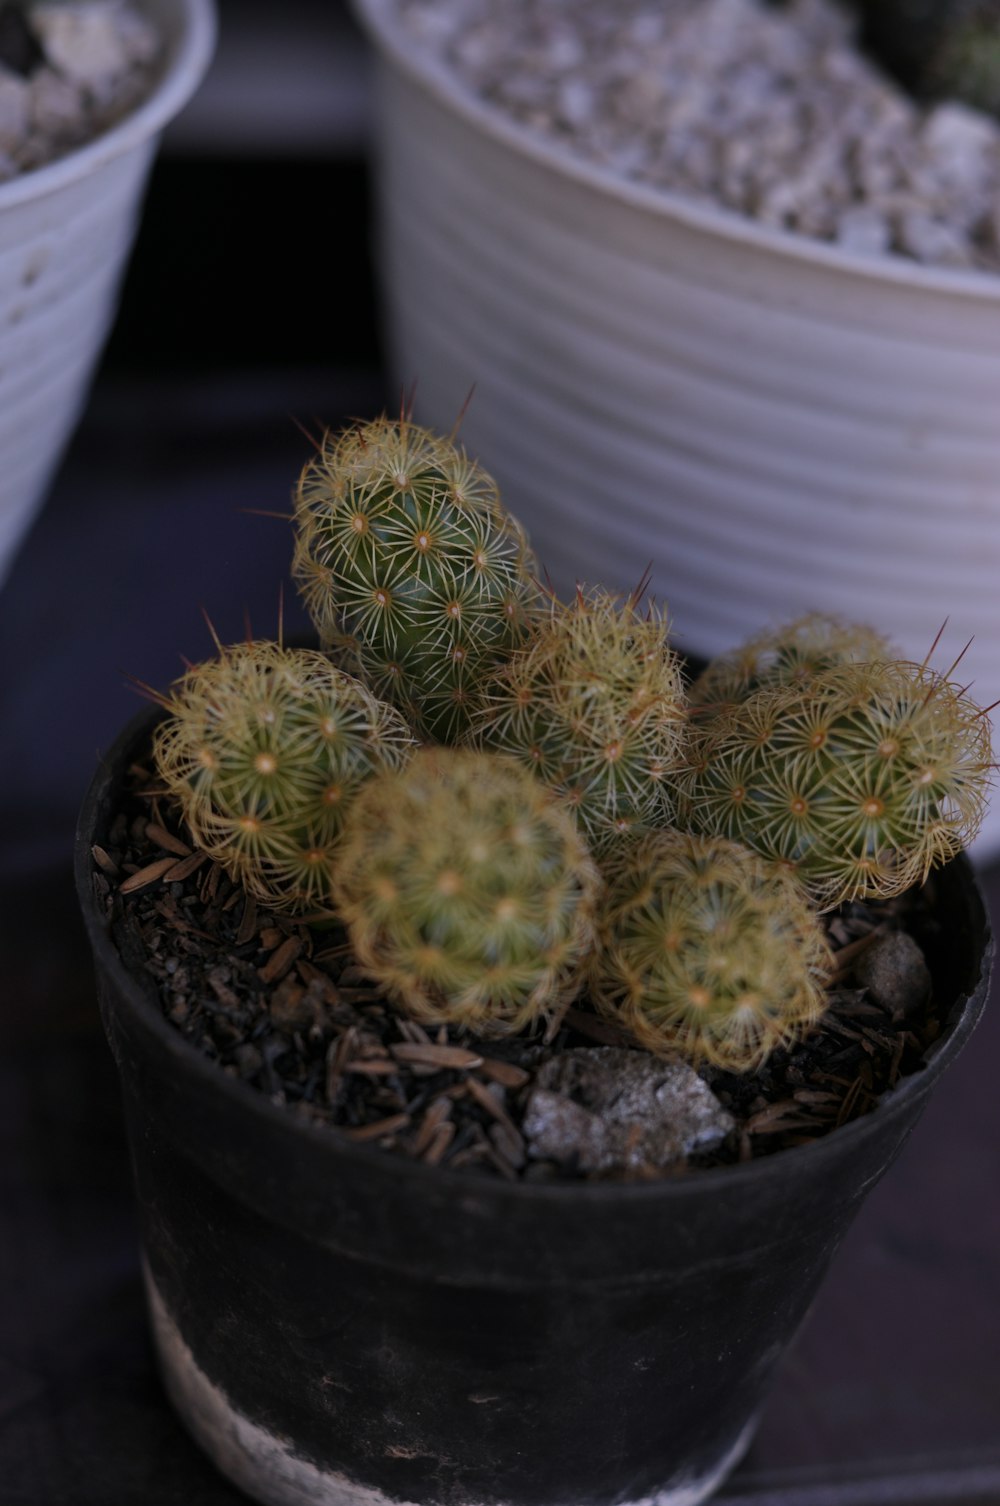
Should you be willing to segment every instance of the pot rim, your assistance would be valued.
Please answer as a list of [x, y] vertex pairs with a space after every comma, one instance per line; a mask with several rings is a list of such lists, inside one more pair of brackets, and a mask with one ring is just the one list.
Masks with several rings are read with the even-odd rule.
[[895, 253], [877, 257], [851, 251], [792, 232], [772, 229], [724, 207], [704, 204], [666, 189], [647, 188], [549, 144], [496, 109], [483, 103], [461, 79], [428, 49], [406, 37], [389, 12], [393, 0], [349, 0], [359, 21], [401, 72], [470, 126], [538, 166], [652, 219], [679, 223], [694, 231], [839, 276], [938, 296], [1000, 305], [1000, 273], [928, 267]]
[[164, 0], [163, 9], [177, 17], [180, 31], [164, 70], [149, 95], [127, 115], [97, 137], [56, 160], [0, 184], [0, 213], [28, 202], [44, 198], [93, 173], [161, 131], [189, 100], [203, 77], [215, 48], [218, 27], [215, 0]]
[[910, 1074], [879, 1098], [876, 1109], [814, 1141], [737, 1165], [689, 1170], [681, 1177], [644, 1182], [594, 1181], [510, 1182], [473, 1177], [447, 1167], [430, 1166], [347, 1138], [334, 1127], [320, 1125], [297, 1116], [245, 1082], [226, 1073], [173, 1026], [126, 967], [94, 902], [92, 846], [102, 806], [110, 795], [115, 771], [123, 768], [136, 745], [148, 740], [153, 724], [164, 714], [159, 707], [148, 707], [134, 715], [102, 758], [82, 804], [75, 837], [74, 872], [78, 900], [94, 957], [146, 1035], [171, 1063], [205, 1089], [286, 1136], [303, 1137], [332, 1160], [358, 1163], [383, 1181], [424, 1180], [428, 1187], [485, 1200], [555, 1206], [578, 1199], [611, 1210], [620, 1205], [699, 1196], [706, 1189], [717, 1188], [719, 1196], [736, 1187], [748, 1194], [754, 1186], [782, 1179], [787, 1157], [809, 1158], [817, 1175], [831, 1158], [837, 1159], [904, 1112], [914, 1094], [925, 1093], [962, 1049], [979, 1021], [988, 993], [994, 944], [989, 915], [972, 867], [964, 853], [952, 862], [963, 872], [970, 898], [974, 903], [973, 921], [982, 937], [982, 953], [976, 986], [953, 1001], [943, 1033], [927, 1052], [923, 1069]]

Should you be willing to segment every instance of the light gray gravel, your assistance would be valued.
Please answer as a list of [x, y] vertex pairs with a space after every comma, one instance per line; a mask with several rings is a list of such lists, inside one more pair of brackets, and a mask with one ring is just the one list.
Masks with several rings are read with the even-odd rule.
[[550, 141], [627, 179], [723, 206], [767, 225], [835, 243], [863, 256], [902, 254], [928, 265], [1000, 271], [1000, 123], [958, 103], [922, 110], [858, 50], [851, 18], [831, 0], [791, 0], [782, 9], [751, 0], [395, 0], [401, 20], [416, 44], [436, 52], [479, 98]]
[[124, 0], [47, 0], [24, 7], [27, 23], [42, 51], [42, 62], [25, 75], [0, 63], [0, 182], [50, 162], [102, 133], [137, 105], [148, 92], [161, 66], [162, 41], [152, 24]]

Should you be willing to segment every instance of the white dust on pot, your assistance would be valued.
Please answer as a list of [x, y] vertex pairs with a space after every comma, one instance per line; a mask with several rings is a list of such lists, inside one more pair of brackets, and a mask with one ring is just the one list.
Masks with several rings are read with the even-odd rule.
[[401, 20], [414, 42], [435, 52], [477, 97], [540, 136], [628, 180], [720, 205], [763, 223], [872, 255], [900, 253], [927, 265], [1000, 271], [1000, 122], [955, 102], [922, 109], [859, 50], [852, 18], [831, 0], [793, 0], [778, 9], [757, 0], [509, 0], [394, 0]]
[[[167, 1394], [191, 1434], [225, 1476], [255, 1500], [267, 1506], [414, 1506], [354, 1480], [340, 1472], [323, 1468], [298, 1454], [291, 1440], [268, 1429], [241, 1412], [203, 1370], [182, 1335], [144, 1260], [143, 1270], [152, 1329]], [[623, 1506], [697, 1506], [711, 1496], [745, 1454], [759, 1423], [756, 1413], [724, 1455], [699, 1475], [683, 1469], [665, 1488]], [[470, 1498], [464, 1506], [478, 1506]]]
[[52, 161], [104, 132], [142, 101], [157, 79], [163, 52], [162, 38], [152, 23], [124, 0], [45, 0], [45, 4], [0, 4], [0, 183]]

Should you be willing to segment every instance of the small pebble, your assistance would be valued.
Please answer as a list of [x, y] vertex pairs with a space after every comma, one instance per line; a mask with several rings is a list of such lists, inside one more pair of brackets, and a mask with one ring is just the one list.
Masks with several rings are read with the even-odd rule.
[[841, 213], [837, 221], [837, 241], [844, 249], [864, 255], [882, 255], [890, 249], [892, 237], [891, 223], [885, 214], [876, 208], [860, 206]]
[[49, 64], [65, 77], [92, 88], [101, 88], [127, 65], [125, 46], [116, 23], [117, 5], [110, 3], [83, 3], [48, 3], [36, 5], [31, 12], [31, 24]]
[[897, 1019], [918, 1014], [928, 1002], [933, 984], [921, 947], [905, 932], [890, 931], [878, 936], [856, 961], [854, 969], [856, 981], [868, 990], [872, 997]]

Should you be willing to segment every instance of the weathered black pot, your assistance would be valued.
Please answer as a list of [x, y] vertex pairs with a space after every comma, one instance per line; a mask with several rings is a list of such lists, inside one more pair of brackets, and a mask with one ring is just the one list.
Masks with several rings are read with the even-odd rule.
[[115, 785], [149, 729], [145, 718], [116, 744], [89, 793], [78, 834], [77, 871], [81, 899], [95, 952], [104, 1022], [121, 1075], [140, 1209], [152, 1320], [168, 1391], [188, 1426], [224, 1472], [260, 1501], [372, 1506], [383, 1501], [518, 1506], [697, 1502], [717, 1485], [749, 1440], [772, 1370], [810, 1305], [830, 1258], [866, 1195], [891, 1163], [940, 1076], [970, 1035], [985, 999], [992, 948], [986, 917], [969, 865], [961, 859], [938, 876], [939, 914], [947, 945], [933, 962], [940, 996], [953, 1000], [947, 1031], [922, 1072], [903, 1081], [872, 1114], [811, 1145], [750, 1164], [652, 1184], [506, 1185], [409, 1162], [304, 1123], [217, 1069], [166, 1022], [140, 975], [127, 972], [93, 903], [90, 848], [104, 836]]

